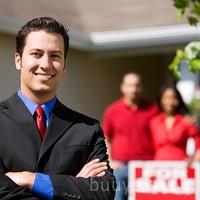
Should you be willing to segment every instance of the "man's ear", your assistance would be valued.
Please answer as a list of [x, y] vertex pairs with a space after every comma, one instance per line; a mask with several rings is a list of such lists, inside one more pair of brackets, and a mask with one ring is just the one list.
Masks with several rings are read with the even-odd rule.
[[22, 60], [20, 54], [16, 52], [15, 55], [15, 62], [16, 68], [17, 70], [21, 70], [21, 66]]
[[66, 66], [65, 66], [63, 70], [63, 72], [65, 75], [67, 71]]
[[66, 68], [67, 64], [67, 59], [64, 64], [63, 73], [66, 74], [67, 70]]

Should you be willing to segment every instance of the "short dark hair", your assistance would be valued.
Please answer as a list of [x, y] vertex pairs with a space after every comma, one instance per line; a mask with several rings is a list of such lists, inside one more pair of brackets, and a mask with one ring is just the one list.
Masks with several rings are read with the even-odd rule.
[[51, 17], [37, 17], [39, 18], [35, 18], [30, 21], [27, 22], [18, 32], [16, 36], [16, 52], [20, 54], [20, 56], [22, 56], [28, 34], [35, 31], [39, 31], [43, 30], [47, 32], [48, 33], [56, 33], [60, 34], [63, 38], [64, 42], [64, 55], [66, 60], [67, 53], [69, 48], [69, 42], [68, 29], [62, 24], [53, 18]]

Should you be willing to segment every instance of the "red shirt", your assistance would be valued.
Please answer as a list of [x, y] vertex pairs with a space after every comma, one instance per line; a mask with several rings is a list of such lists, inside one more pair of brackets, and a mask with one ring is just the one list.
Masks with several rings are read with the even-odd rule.
[[196, 126], [192, 124], [187, 122], [183, 115], [179, 114], [175, 115], [175, 120], [171, 129], [167, 129], [165, 122], [165, 117], [164, 113], [161, 113], [153, 118], [150, 122], [150, 126], [155, 153], [154, 158], [156, 160], [183, 160], [187, 158], [186, 151], [186, 146], [187, 140], [189, 137], [193, 137], [195, 141], [196, 147], [197, 148], [199, 148], [200, 144], [200, 139], [198, 130]]
[[123, 98], [120, 99], [109, 106], [106, 110], [104, 114], [103, 121], [103, 127], [105, 135], [112, 140], [111, 148], [112, 158], [119, 161], [126, 162], [132, 160], [145, 160], [152, 159], [152, 146], [150, 141], [149, 126], [149, 121], [151, 117], [157, 114], [158, 110], [157, 106], [150, 102], [145, 100], [141, 100], [140, 106], [135, 111], [132, 107], [125, 105]]

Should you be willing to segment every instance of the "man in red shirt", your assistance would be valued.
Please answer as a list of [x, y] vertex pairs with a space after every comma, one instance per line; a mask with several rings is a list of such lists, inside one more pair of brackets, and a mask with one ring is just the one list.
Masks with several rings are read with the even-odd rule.
[[127, 163], [132, 160], [151, 160], [153, 156], [153, 150], [150, 137], [149, 128], [149, 121], [158, 111], [158, 107], [151, 102], [142, 98], [142, 83], [140, 75], [133, 72], [131, 72], [124, 75], [120, 88], [122, 95], [120, 99], [110, 105], [106, 110], [104, 114], [103, 121], [103, 127], [106, 138], [108, 150], [111, 159], [110, 162], [115, 171], [114, 171], [117, 181], [117, 188], [116, 193], [115, 200], [124, 200], [128, 198], [127, 192], [128, 172]]

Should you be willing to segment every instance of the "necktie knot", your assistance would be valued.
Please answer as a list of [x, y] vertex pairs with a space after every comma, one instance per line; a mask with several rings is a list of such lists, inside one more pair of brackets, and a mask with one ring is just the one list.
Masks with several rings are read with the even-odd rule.
[[45, 134], [46, 130], [46, 127], [44, 119], [45, 119], [44, 114], [45, 114], [43, 109], [42, 106], [38, 106], [35, 112], [35, 116], [36, 124], [40, 134], [41, 138], [43, 138]]
[[37, 117], [41, 117], [39, 118], [43, 117], [44, 113], [44, 111], [42, 107], [43, 106], [38, 106], [35, 112]]

